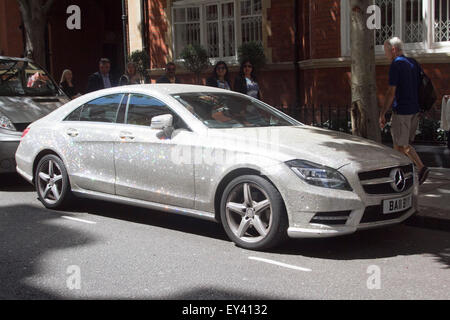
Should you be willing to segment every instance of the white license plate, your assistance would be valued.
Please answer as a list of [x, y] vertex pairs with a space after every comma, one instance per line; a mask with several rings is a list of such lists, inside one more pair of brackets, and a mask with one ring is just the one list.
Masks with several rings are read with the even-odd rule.
[[404, 211], [412, 207], [412, 195], [411, 195], [404, 197], [395, 199], [387, 200], [383, 201], [383, 214], [389, 214]]

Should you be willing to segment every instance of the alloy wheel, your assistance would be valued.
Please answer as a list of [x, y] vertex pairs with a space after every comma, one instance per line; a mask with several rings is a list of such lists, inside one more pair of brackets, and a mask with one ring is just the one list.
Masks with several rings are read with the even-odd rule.
[[38, 186], [40, 194], [42, 199], [49, 204], [55, 204], [60, 200], [63, 186], [63, 175], [60, 166], [54, 161], [50, 159], [42, 164], [39, 171], [38, 176]]
[[269, 233], [272, 226], [273, 216], [272, 206], [268, 196], [264, 190], [256, 184], [250, 183], [243, 183], [235, 186], [228, 196], [226, 203], [226, 217], [229, 227], [236, 237], [247, 243], [255, 243], [263, 240]]

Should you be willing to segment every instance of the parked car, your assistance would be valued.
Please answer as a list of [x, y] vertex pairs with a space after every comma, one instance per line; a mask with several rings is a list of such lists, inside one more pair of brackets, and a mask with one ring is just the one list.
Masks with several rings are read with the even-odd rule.
[[17, 170], [25, 179], [36, 186], [38, 197], [45, 207], [55, 209], [66, 207], [74, 197], [99, 199], [206, 219], [222, 223], [227, 235], [239, 246], [249, 249], [262, 250], [275, 246], [286, 238], [330, 237], [353, 233], [358, 230], [395, 224], [407, 219], [417, 210], [418, 185], [413, 165], [407, 157], [385, 146], [357, 137], [304, 125], [262, 102], [244, 95], [210, 87], [186, 85], [137, 85], [101, 90], [76, 99], [29, 126], [16, 154]]
[[23, 132], [28, 125], [53, 111], [68, 101], [67, 97], [58, 87], [51, 77], [46, 71], [30, 60], [0, 56], [0, 174], [14, 172], [16, 167], [14, 156], [20, 141]]

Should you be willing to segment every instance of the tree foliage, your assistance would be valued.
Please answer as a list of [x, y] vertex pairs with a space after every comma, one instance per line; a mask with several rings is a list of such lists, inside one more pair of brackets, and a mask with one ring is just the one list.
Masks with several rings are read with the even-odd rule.
[[249, 42], [241, 45], [238, 50], [239, 61], [241, 65], [245, 61], [250, 61], [254, 67], [258, 70], [265, 66], [266, 62], [266, 57], [264, 52], [264, 48], [261, 43], [257, 42]]
[[183, 64], [186, 69], [192, 72], [196, 75], [197, 82], [199, 84], [200, 74], [208, 68], [210, 64], [207, 52], [207, 50], [200, 45], [187, 45], [180, 54], [180, 58], [184, 60]]
[[144, 78], [147, 77], [147, 71], [150, 67], [150, 58], [147, 52], [146, 52], [142, 50], [139, 50], [132, 52], [130, 56], [128, 57], [128, 61], [133, 62], [135, 63], [137, 70]]

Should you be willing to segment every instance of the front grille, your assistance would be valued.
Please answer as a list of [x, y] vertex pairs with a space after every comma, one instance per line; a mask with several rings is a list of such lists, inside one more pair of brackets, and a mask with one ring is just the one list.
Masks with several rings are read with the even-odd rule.
[[[389, 194], [398, 193], [392, 187], [390, 183], [386, 183], [382, 184], [370, 185], [363, 186], [364, 189], [366, 193], [371, 194]], [[414, 184], [414, 181], [412, 176], [411, 178], [410, 178], [406, 180], [406, 184], [405, 191], [409, 190]]]
[[[361, 181], [366, 180], [370, 180], [379, 178], [388, 177], [393, 169], [398, 168], [396, 167], [393, 167], [389, 168], [382, 169], [366, 172], [360, 173], [358, 174], [359, 178]], [[406, 173], [413, 173], [413, 166], [412, 164], [410, 165], [398, 167], [401, 169]]]
[[399, 168], [404, 172], [406, 180], [404, 190], [400, 192], [404, 192], [409, 190], [413, 187], [414, 183], [414, 168], [412, 164], [407, 166], [395, 167], [389, 168], [360, 173], [358, 175], [361, 182], [363, 188], [366, 193], [372, 195], [395, 194], [399, 192], [394, 189], [391, 184], [394, 180], [390, 177], [392, 170]]
[[337, 225], [345, 225], [351, 213], [351, 211], [339, 211], [335, 212], [320, 212], [316, 214], [313, 218], [310, 223], [314, 223], [317, 224], [334, 226]]
[[376, 206], [373, 206], [367, 207], [360, 223], [369, 223], [387, 221], [396, 219], [400, 218], [410, 210], [412, 209], [410, 208], [400, 212], [388, 214], [383, 214], [383, 207], [379, 205]]
[[31, 124], [29, 123], [15, 123], [13, 124], [16, 129], [18, 132], [22, 132], [26, 130], [25, 129]]

